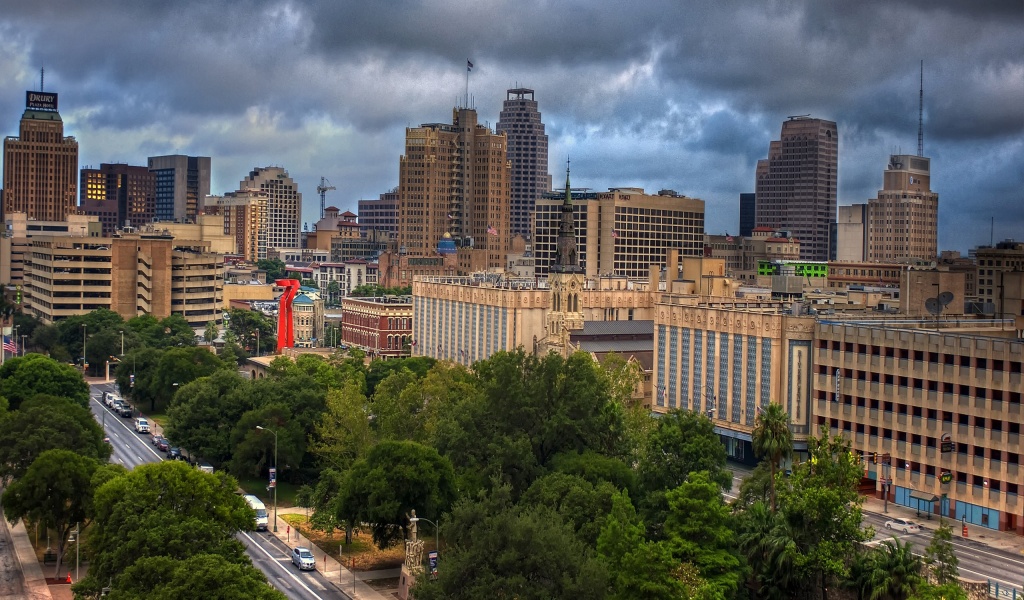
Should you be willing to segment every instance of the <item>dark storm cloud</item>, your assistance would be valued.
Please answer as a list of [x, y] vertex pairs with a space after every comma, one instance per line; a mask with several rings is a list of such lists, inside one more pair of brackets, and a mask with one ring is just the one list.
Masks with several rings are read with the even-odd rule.
[[1024, 231], [1021, 166], [1024, 162], [1024, 11], [1019, 0], [980, 2], [933, 0], [843, 2], [779, 0], [751, 3], [662, 0], [644, 2], [527, 0], [343, 2], [332, 0], [194, 0], [163, 2], [53, 0], [49, 2], [6, 2], [0, 16], [0, 110], [11, 134], [26, 88], [36, 88], [38, 66], [46, 64], [48, 88], [61, 92], [62, 114], [82, 145], [82, 164], [116, 159], [142, 163], [147, 155], [178, 151], [213, 155], [216, 191], [231, 189], [253, 165], [279, 164], [289, 168], [312, 207], [314, 182], [326, 174], [339, 186], [335, 203], [346, 208], [395, 186], [404, 126], [448, 120], [451, 108], [465, 92], [465, 59], [474, 60], [470, 94], [483, 122], [495, 123], [506, 88], [521, 84], [535, 89], [551, 141], [554, 172], [570, 152], [593, 186], [666, 187], [707, 200], [709, 230], [734, 229], [736, 194], [753, 189], [753, 168], [787, 115], [808, 113], [837, 121], [841, 132], [840, 203], [863, 202], [877, 192], [888, 152], [916, 149], [918, 60], [925, 60], [925, 150], [933, 159], [934, 183], [942, 198], [942, 242], [963, 248], [979, 241], [980, 225], [953, 229], [951, 223], [981, 223], [991, 207], [998, 207], [1008, 228]]

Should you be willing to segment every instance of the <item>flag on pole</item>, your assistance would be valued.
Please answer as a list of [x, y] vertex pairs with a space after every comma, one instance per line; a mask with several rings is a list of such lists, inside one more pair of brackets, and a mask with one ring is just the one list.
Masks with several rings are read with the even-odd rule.
[[467, 72], [471, 72], [473, 67], [473, 63], [468, 59], [467, 60]]
[[498, 236], [499, 234], [497, 230], [497, 229], [490, 225], [488, 225], [487, 228], [487, 233], [490, 235], [494, 236]]
[[3, 336], [3, 350], [10, 352], [14, 355], [17, 351], [17, 346], [13, 340], [8, 336]]
[[456, 218], [450, 213], [449, 214], [448, 212], [447, 217], [449, 220], [453, 220]]

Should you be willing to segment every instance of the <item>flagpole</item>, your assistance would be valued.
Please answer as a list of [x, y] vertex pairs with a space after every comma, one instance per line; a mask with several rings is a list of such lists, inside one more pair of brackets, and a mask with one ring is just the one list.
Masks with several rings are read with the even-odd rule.
[[469, 108], [468, 92], [469, 84], [469, 77], [471, 69], [471, 62], [467, 59], [466, 81], [465, 108]]

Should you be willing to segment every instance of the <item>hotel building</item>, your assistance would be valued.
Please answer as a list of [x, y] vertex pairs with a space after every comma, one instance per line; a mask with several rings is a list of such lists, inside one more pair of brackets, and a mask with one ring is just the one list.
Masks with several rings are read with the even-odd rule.
[[44, 221], [61, 221], [76, 212], [78, 176], [78, 144], [74, 137], [65, 137], [62, 118], [57, 110], [59, 96], [54, 93], [26, 92], [26, 108], [20, 121], [18, 137], [8, 136], [3, 141], [2, 213], [5, 218], [15, 212], [25, 213], [29, 218]]
[[343, 343], [363, 349], [372, 356], [387, 357], [409, 356], [412, 345], [412, 332], [413, 300], [408, 296], [384, 296], [380, 297], [347, 297], [342, 300], [342, 315], [341, 334]]

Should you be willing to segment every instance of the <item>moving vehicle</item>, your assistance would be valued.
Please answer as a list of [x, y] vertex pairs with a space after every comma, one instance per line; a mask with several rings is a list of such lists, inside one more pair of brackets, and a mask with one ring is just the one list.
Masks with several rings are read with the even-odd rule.
[[118, 412], [121, 417], [126, 418], [131, 418], [133, 413], [133, 409], [130, 405], [126, 403], [122, 403], [120, 410]]
[[315, 560], [313, 555], [308, 548], [302, 547], [295, 547], [291, 553], [291, 561], [301, 570], [315, 570]]
[[907, 533], [916, 533], [920, 531], [920, 526], [911, 520], [897, 518], [888, 521], [884, 524], [886, 529], [893, 529]]
[[256, 530], [265, 531], [268, 529], [268, 513], [265, 504], [257, 497], [253, 495], [244, 495], [243, 497], [247, 503], [256, 513], [255, 524]]
[[198, 462], [195, 466], [201, 471], [212, 474], [214, 473], [214, 468], [209, 463], [205, 462]]
[[135, 428], [136, 432], [141, 433], [150, 433], [150, 427], [147, 419], [140, 417], [135, 420]]

